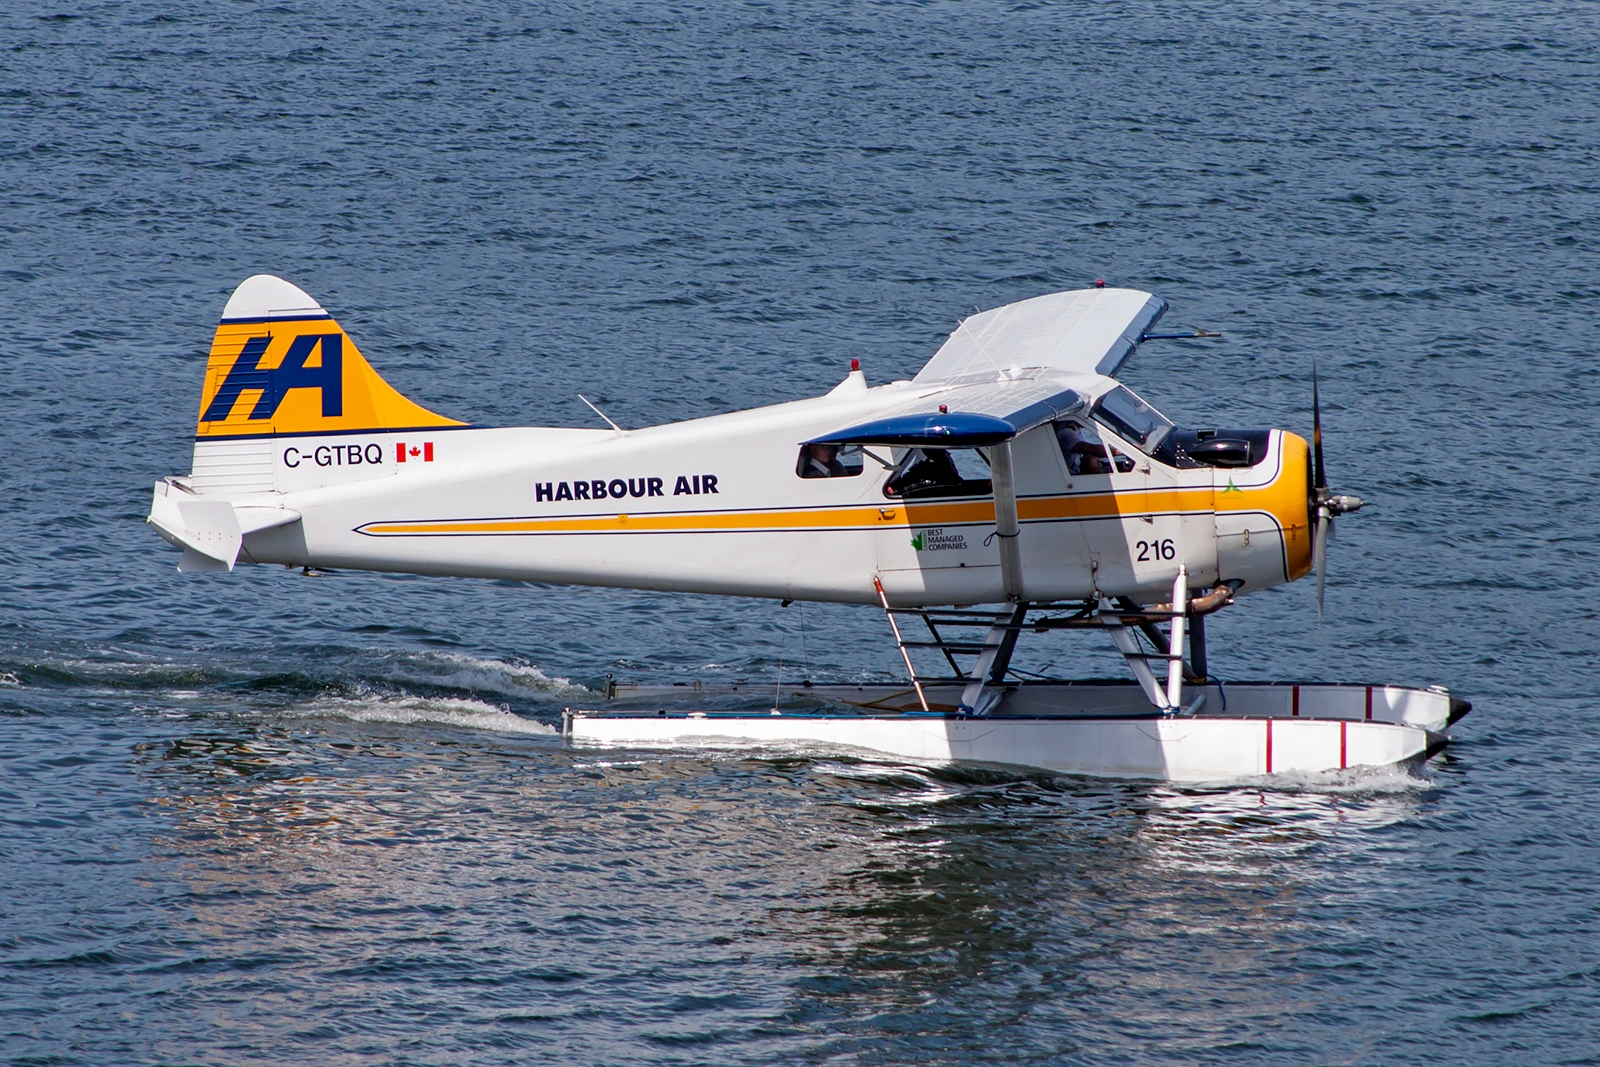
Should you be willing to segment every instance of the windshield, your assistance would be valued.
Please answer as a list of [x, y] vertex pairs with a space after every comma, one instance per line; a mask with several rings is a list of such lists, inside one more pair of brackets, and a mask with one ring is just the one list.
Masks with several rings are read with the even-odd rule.
[[1093, 410], [1093, 415], [1127, 440], [1147, 453], [1154, 452], [1174, 429], [1173, 424], [1156, 410], [1124, 387], [1119, 386], [1099, 399]]

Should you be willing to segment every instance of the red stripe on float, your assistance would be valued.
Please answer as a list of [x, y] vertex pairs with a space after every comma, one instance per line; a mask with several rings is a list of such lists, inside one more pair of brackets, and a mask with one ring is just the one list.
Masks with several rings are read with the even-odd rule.
[[1369, 721], [1372, 720], [1372, 708], [1373, 686], [1366, 686], [1365, 701], [1365, 719]]
[[1265, 773], [1269, 774], [1273, 772], [1273, 741], [1272, 720], [1269, 718], [1265, 720], [1266, 732], [1265, 762], [1266, 766]]
[[1292, 715], [1298, 718], [1300, 703], [1300, 686], [1293, 686], [1292, 709]]
[[1347, 721], [1341, 720], [1339, 724], [1340, 732], [1340, 768], [1343, 769], [1347, 768]]

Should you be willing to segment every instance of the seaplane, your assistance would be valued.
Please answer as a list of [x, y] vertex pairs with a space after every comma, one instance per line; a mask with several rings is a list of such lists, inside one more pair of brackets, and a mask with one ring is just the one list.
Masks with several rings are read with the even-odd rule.
[[[1280, 429], [1180, 428], [1114, 376], [1145, 342], [1196, 335], [1155, 332], [1168, 303], [1146, 292], [1103, 285], [1037, 296], [966, 317], [914, 378], [870, 385], [858, 360], [826, 395], [647, 428], [623, 429], [594, 408], [605, 428], [482, 428], [426, 410], [388, 385], [328, 312], [291, 282], [263, 274], [244, 280], [224, 306], [205, 369], [190, 473], [156, 482], [148, 522], [180, 552], [179, 572], [227, 572], [244, 562], [319, 571], [360, 570], [863, 605], [882, 611], [906, 678], [881, 684], [805, 684], [798, 706], [711, 708], [696, 689], [608, 684], [588, 705], [565, 709], [562, 736], [569, 746], [839, 748], [910, 760], [1008, 764], [1081, 775], [1208, 781], [1417, 763], [1439, 751], [1470, 704], [1439, 686], [1220, 681], [1207, 666], [1205, 619], [1254, 593], [1316, 574], [1319, 612], [1332, 526], [1363, 502], [1328, 485], [1314, 372], [1312, 440]], [[1013, 668], [1019, 640], [1061, 629], [1110, 641], [1129, 669], [1123, 680], [1046, 679]]]

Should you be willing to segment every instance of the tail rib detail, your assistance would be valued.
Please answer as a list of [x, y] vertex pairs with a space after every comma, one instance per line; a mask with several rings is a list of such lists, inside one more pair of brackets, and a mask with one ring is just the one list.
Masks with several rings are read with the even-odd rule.
[[254, 275], [239, 286], [226, 305], [211, 347], [196, 434], [200, 438], [281, 435], [463, 426], [467, 424], [435, 414], [407, 399], [386, 382], [366, 361], [349, 336], [315, 300], [292, 284], [270, 275]]

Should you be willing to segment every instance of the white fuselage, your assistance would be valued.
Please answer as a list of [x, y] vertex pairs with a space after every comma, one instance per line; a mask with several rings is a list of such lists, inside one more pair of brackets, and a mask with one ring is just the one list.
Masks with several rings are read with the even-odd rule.
[[[189, 485], [203, 496], [229, 499], [242, 516], [288, 508], [300, 520], [245, 532], [240, 561], [841, 602], [876, 602], [875, 577], [895, 605], [1003, 602], [992, 495], [902, 500], [884, 494], [888, 472], [870, 459], [855, 477], [800, 478], [795, 471], [801, 442], [935, 391], [906, 381], [868, 389], [857, 371], [827, 396], [634, 431], [535, 428], [427, 430], [200, 440]], [[1292, 579], [1304, 538], [1304, 474], [1285, 470], [1292, 435], [1273, 432], [1266, 459], [1246, 469], [1172, 468], [1142, 454], [1102, 426], [1107, 443], [1137, 461], [1126, 473], [1073, 475], [1049, 424], [1020, 434], [1012, 444], [1025, 598], [1032, 602], [1123, 595], [1149, 602], [1169, 591], [1180, 563], [1194, 587], [1236, 578], [1247, 592]], [[1096, 375], [1072, 383], [1088, 398], [1116, 385]], [[872, 449], [892, 463], [898, 450]]]

